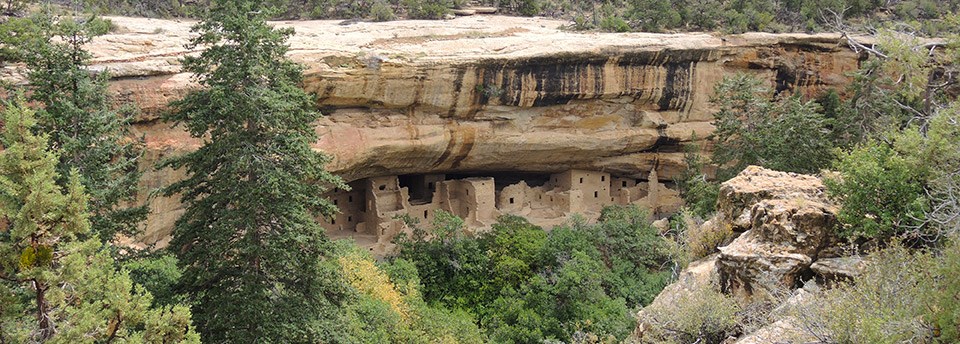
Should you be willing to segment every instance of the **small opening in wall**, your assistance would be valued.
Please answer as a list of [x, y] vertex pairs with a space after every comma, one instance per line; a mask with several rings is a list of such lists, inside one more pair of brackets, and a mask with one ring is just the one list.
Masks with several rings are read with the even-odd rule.
[[579, 183], [581, 183], [582, 184], [584, 180], [582, 177], [579, 179]]
[[431, 183], [428, 183], [428, 188], [432, 190], [435, 188], [433, 187], [435, 187], [433, 182], [429, 182]]
[[611, 202], [612, 202], [616, 199], [613, 198], [611, 198]]
[[348, 197], [348, 202], [351, 203], [353, 202], [353, 197], [352, 195]]
[[514, 204], [515, 203], [514, 198], [509, 198], [509, 202], [510, 204]]
[[622, 187], [627, 187], [627, 181], [622, 181]]
[[380, 190], [382, 191], [386, 189], [386, 185], [380, 185], [379, 187], [379, 191]]
[[336, 205], [334, 206], [338, 205], [338, 200], [334, 199], [336, 200], [333, 200], [333, 205]]
[[467, 196], [468, 195], [470, 194], [469, 189], [466, 189], [465, 191]]
[[598, 198], [598, 193], [596, 190], [594, 193], [594, 197], [597, 198]]
[[352, 222], [352, 216], [348, 216], [348, 222]]
[[550, 199], [550, 202], [553, 202], [553, 197], [550, 197], [549, 201]]
[[601, 176], [601, 180], [602, 182], [605, 181], [605, 176]]
[[426, 219], [428, 218], [428, 210], [425, 210], [423, 214], [425, 220]]
[[336, 220], [335, 219], [331, 219], [331, 224], [334, 225], [336, 224]]

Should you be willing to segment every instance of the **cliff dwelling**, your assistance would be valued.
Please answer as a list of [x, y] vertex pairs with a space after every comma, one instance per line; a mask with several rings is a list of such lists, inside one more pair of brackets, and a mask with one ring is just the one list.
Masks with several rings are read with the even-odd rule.
[[320, 221], [331, 236], [339, 238], [349, 237], [355, 239], [362, 245], [378, 251], [389, 246], [394, 236], [407, 229], [401, 217], [405, 215], [429, 227], [437, 212], [442, 210], [462, 218], [469, 229], [482, 230], [490, 227], [500, 215], [507, 214], [523, 216], [535, 224], [548, 228], [562, 223], [575, 213], [594, 221], [604, 206], [636, 204], [649, 210], [653, 216], [660, 216], [677, 211], [682, 202], [677, 191], [668, 188], [658, 181], [656, 170], [652, 170], [645, 180], [613, 176], [609, 173], [584, 170], [569, 170], [554, 174], [512, 173], [456, 174], [420, 174], [366, 178], [349, 183], [351, 190], [335, 190], [327, 195], [341, 211], [333, 218]]
[[[839, 35], [805, 34], [712, 36], [708, 35], [618, 34], [605, 35], [581, 34], [557, 29], [568, 22], [536, 18], [502, 17], [493, 22], [469, 16], [450, 22], [420, 22], [411, 27], [394, 22], [344, 26], [322, 21], [287, 23], [298, 32], [291, 39], [290, 58], [306, 66], [303, 85], [325, 117], [315, 123], [319, 139], [312, 147], [331, 156], [327, 169], [350, 182], [351, 190], [330, 192], [341, 213], [322, 224], [333, 237], [354, 237], [363, 246], [387, 245], [403, 226], [393, 217], [404, 214], [429, 224], [440, 209], [462, 217], [471, 230], [487, 229], [502, 214], [518, 214], [547, 229], [577, 213], [594, 220], [605, 204], [639, 204], [660, 217], [676, 210], [680, 201], [667, 184], [686, 168], [681, 144], [701, 145], [712, 132], [714, 87], [725, 75], [748, 73], [773, 86], [808, 95], [845, 86], [861, 56], [847, 48]], [[143, 112], [131, 121], [146, 143], [138, 204], [149, 204], [150, 214], [137, 244], [165, 246], [184, 207], [177, 196], [151, 198], [151, 191], [183, 179], [183, 171], [151, 168], [164, 158], [193, 151], [203, 143], [179, 128], [157, 120], [171, 100], [179, 99], [194, 86], [190, 74], [180, 69], [177, 59], [193, 52], [184, 48], [191, 26], [181, 22], [117, 17], [110, 19], [120, 27], [142, 29], [113, 32], [88, 44], [95, 68], [114, 71], [111, 86], [118, 100], [135, 102]]]

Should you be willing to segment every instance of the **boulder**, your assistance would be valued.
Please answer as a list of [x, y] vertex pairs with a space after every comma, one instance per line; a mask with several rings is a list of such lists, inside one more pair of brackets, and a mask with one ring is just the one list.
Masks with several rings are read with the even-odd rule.
[[864, 259], [860, 256], [846, 256], [848, 257], [825, 258], [820, 259], [813, 263], [810, 267], [814, 274], [822, 281], [827, 284], [843, 281], [850, 280], [859, 275], [864, 267]]
[[764, 279], [776, 281], [783, 287], [794, 288], [812, 276], [811, 264], [820, 258], [821, 251], [839, 242], [834, 231], [837, 207], [826, 198], [824, 185], [818, 177], [774, 171], [755, 166], [751, 166], [721, 186], [721, 193], [718, 202], [718, 221], [731, 223], [733, 227], [745, 232], [726, 246], [722, 247], [716, 263], [722, 291], [747, 297], [758, 291], [768, 287], [759, 282]]

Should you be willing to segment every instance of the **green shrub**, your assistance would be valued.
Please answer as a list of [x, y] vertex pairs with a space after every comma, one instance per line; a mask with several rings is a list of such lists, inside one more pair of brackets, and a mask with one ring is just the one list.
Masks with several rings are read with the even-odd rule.
[[374, 3], [370, 9], [370, 15], [373, 21], [380, 22], [391, 21], [396, 19], [395, 13], [391, 7], [383, 1], [378, 1]]
[[711, 139], [715, 144], [713, 156], [713, 162], [724, 168], [718, 173], [718, 179], [722, 181], [735, 175], [748, 165], [758, 165], [777, 170], [802, 173], [815, 173], [829, 164], [833, 157], [830, 126], [832, 122], [823, 115], [818, 104], [812, 101], [803, 101], [797, 96], [782, 98], [774, 102], [768, 98], [772, 92], [754, 77], [742, 74], [722, 79], [715, 89], [715, 96], [711, 101], [721, 109], [714, 115], [713, 125], [717, 128]]
[[840, 234], [845, 237], [857, 237], [885, 239], [921, 225], [928, 204], [923, 187], [924, 173], [918, 166], [911, 164], [888, 144], [870, 141], [842, 154], [834, 167], [839, 172], [839, 176], [825, 178], [828, 194], [842, 206], [837, 216], [841, 224]]
[[[674, 178], [674, 182], [684, 201], [686, 209], [690, 211], [691, 215], [701, 218], [707, 218], [715, 211], [717, 200], [719, 193], [719, 183], [709, 180], [704, 171], [706, 162], [699, 152], [706, 149], [704, 146], [692, 144], [686, 144], [683, 146], [684, 154], [684, 161], [686, 168]], [[698, 138], [695, 132], [690, 137], [690, 142], [697, 142]]]
[[124, 269], [128, 270], [132, 281], [142, 286], [154, 296], [153, 304], [165, 306], [172, 305], [182, 302], [182, 297], [176, 293], [175, 287], [179, 280], [182, 272], [177, 265], [177, 260], [174, 256], [167, 254], [156, 254], [154, 255], [130, 260], [123, 263]]
[[452, 5], [451, 0], [404, 0], [408, 18], [413, 19], [441, 19], [450, 12]]
[[[933, 256], [927, 253], [912, 253], [901, 245], [894, 244], [890, 248], [872, 253], [863, 272], [853, 282], [843, 282], [838, 287], [812, 294], [812, 299], [798, 304], [792, 311], [808, 335], [818, 338], [823, 342], [844, 343], [930, 343], [932, 333], [930, 324], [924, 321], [931, 309], [940, 308], [931, 302], [931, 297], [938, 294], [931, 271], [937, 264]], [[955, 276], [955, 271], [948, 274]]]
[[541, 2], [538, 0], [520, 0], [520, 3], [518, 4], [517, 11], [520, 15], [525, 16], [535, 16], [541, 13]]
[[604, 31], [615, 32], [627, 32], [631, 30], [630, 26], [625, 20], [620, 17], [615, 15], [611, 15], [603, 18], [600, 23], [600, 29]]
[[578, 335], [589, 333], [601, 338], [623, 339], [634, 326], [628, 306], [649, 303], [665, 285], [669, 274], [658, 269], [666, 262], [665, 242], [650, 224], [646, 213], [634, 207], [605, 207], [598, 224], [592, 225], [579, 221], [570, 226], [558, 227], [548, 233], [518, 216], [501, 216], [489, 232], [474, 238], [462, 234], [462, 221], [440, 211], [430, 233], [414, 224], [413, 237], [401, 236], [397, 241], [400, 251], [394, 262], [408, 261], [416, 265], [425, 301], [471, 312], [483, 326], [483, 330], [496, 342], [518, 343], [539, 342], [549, 338], [569, 340]]
[[692, 291], [683, 292], [675, 302], [661, 304], [657, 307], [644, 310], [641, 321], [653, 327], [643, 337], [644, 342], [696, 343], [718, 344], [737, 332], [739, 318], [736, 314], [742, 310], [737, 302], [731, 297], [717, 291], [715, 287], [709, 284], [697, 284]]

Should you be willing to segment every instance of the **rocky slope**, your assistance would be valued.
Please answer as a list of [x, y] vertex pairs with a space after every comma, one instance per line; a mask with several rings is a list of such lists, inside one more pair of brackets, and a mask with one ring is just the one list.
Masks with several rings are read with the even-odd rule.
[[[734, 178], [722, 184], [718, 199], [716, 215], [703, 225], [721, 228], [730, 228], [739, 235], [731, 242], [719, 248], [719, 252], [691, 264], [679, 274], [678, 280], [665, 288], [657, 298], [640, 312], [641, 322], [637, 332], [639, 339], [656, 327], [657, 320], [649, 314], [661, 314], [676, 307], [676, 300], [695, 296], [706, 288], [730, 295], [745, 309], [752, 302], [782, 298], [781, 309], [806, 300], [816, 284], [827, 285], [839, 279], [849, 278], [857, 274], [863, 263], [859, 256], [843, 257], [834, 228], [838, 208], [825, 196], [825, 187], [819, 177], [774, 171], [751, 165]], [[771, 317], [771, 323], [730, 342], [743, 343], [765, 343], [778, 342], [789, 337], [804, 338], [807, 334], [788, 316]], [[820, 283], [812, 283], [801, 289], [805, 282], [813, 279]]]
[[[564, 22], [543, 19], [488, 16], [470, 16], [447, 21], [412, 21], [348, 24], [337, 21], [281, 22], [276, 25], [294, 28], [290, 57], [306, 66], [304, 89], [316, 94], [317, 105], [327, 116], [316, 125], [321, 138], [315, 147], [335, 157], [330, 168], [349, 181], [370, 177], [411, 173], [467, 173], [524, 172], [553, 173], [571, 169], [595, 170], [643, 180], [655, 168], [661, 181], [668, 181], [682, 168], [680, 146], [694, 134], [702, 138], [710, 133], [712, 87], [724, 76], [740, 71], [760, 75], [779, 91], [813, 94], [827, 88], [842, 87], [848, 80], [845, 74], [857, 68], [860, 56], [850, 51], [837, 35], [763, 34], [720, 36], [705, 34], [577, 33], [560, 30]], [[178, 97], [195, 85], [190, 76], [179, 71], [178, 59], [199, 50], [184, 48], [190, 37], [189, 22], [111, 17], [118, 30], [93, 41], [88, 47], [95, 55], [94, 69], [112, 72], [112, 88], [122, 101], [136, 102], [143, 110], [136, 129], [145, 136], [149, 150], [145, 164], [149, 165], [166, 156], [194, 149], [200, 142], [156, 118], [167, 102]], [[162, 238], [179, 212], [176, 200], [153, 200], [147, 241]], [[149, 171], [143, 181], [144, 191], [161, 186], [180, 176], [170, 171]], [[16, 68], [7, 68], [7, 79], [17, 79]]]

